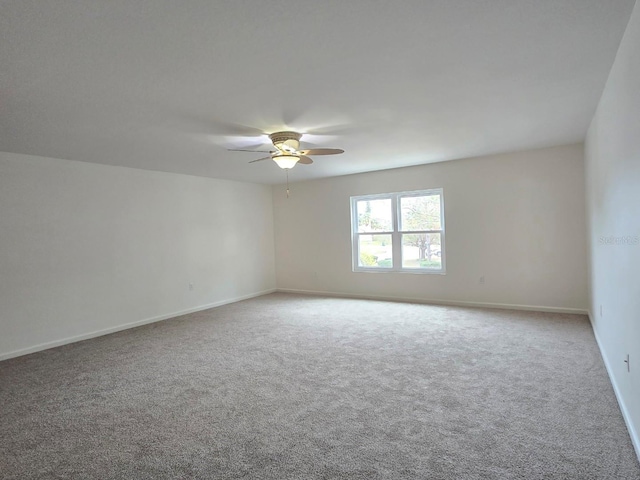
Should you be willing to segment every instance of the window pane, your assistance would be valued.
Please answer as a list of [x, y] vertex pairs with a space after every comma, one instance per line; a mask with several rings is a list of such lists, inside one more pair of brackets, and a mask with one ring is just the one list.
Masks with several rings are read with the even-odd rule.
[[400, 198], [401, 212], [401, 231], [430, 230], [441, 230], [440, 211], [440, 195], [429, 195], [427, 196], [409, 196]]
[[358, 228], [358, 232], [386, 232], [393, 231], [392, 224], [392, 216], [391, 199], [378, 199], [374, 200], [362, 200], [357, 202]]
[[442, 268], [441, 249], [441, 234], [431, 233], [433, 234], [406, 234], [402, 235], [402, 268], [415, 268], [434, 269], [438, 270]]
[[358, 265], [361, 267], [367, 267], [392, 268], [392, 236], [388, 234], [383, 235], [358, 235], [359, 247], [359, 258]]

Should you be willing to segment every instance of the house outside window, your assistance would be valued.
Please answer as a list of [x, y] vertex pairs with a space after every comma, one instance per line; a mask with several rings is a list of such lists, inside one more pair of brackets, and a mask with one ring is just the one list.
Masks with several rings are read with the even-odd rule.
[[353, 272], [380, 272], [434, 273], [445, 274], [445, 238], [443, 189], [426, 190], [358, 196], [351, 197], [352, 245]]

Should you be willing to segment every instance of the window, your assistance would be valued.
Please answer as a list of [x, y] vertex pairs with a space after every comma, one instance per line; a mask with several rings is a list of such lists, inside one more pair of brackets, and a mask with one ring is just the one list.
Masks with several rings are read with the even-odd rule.
[[438, 189], [351, 197], [353, 271], [382, 272], [445, 273], [445, 246], [443, 189]]

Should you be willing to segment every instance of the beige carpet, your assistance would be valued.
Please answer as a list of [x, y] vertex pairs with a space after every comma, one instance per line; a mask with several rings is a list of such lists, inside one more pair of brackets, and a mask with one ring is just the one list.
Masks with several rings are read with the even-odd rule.
[[163, 479], [168, 478], [269, 479], [640, 479], [640, 469], [586, 316], [461, 308], [273, 294], [0, 363], [0, 479]]

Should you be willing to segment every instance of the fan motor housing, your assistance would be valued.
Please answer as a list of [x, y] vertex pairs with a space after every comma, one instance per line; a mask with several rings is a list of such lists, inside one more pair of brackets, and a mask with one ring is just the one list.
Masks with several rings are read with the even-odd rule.
[[276, 132], [269, 135], [269, 137], [274, 144], [283, 143], [287, 142], [288, 140], [292, 140], [299, 141], [302, 135], [300, 133], [289, 131], [284, 131], [282, 132]]

